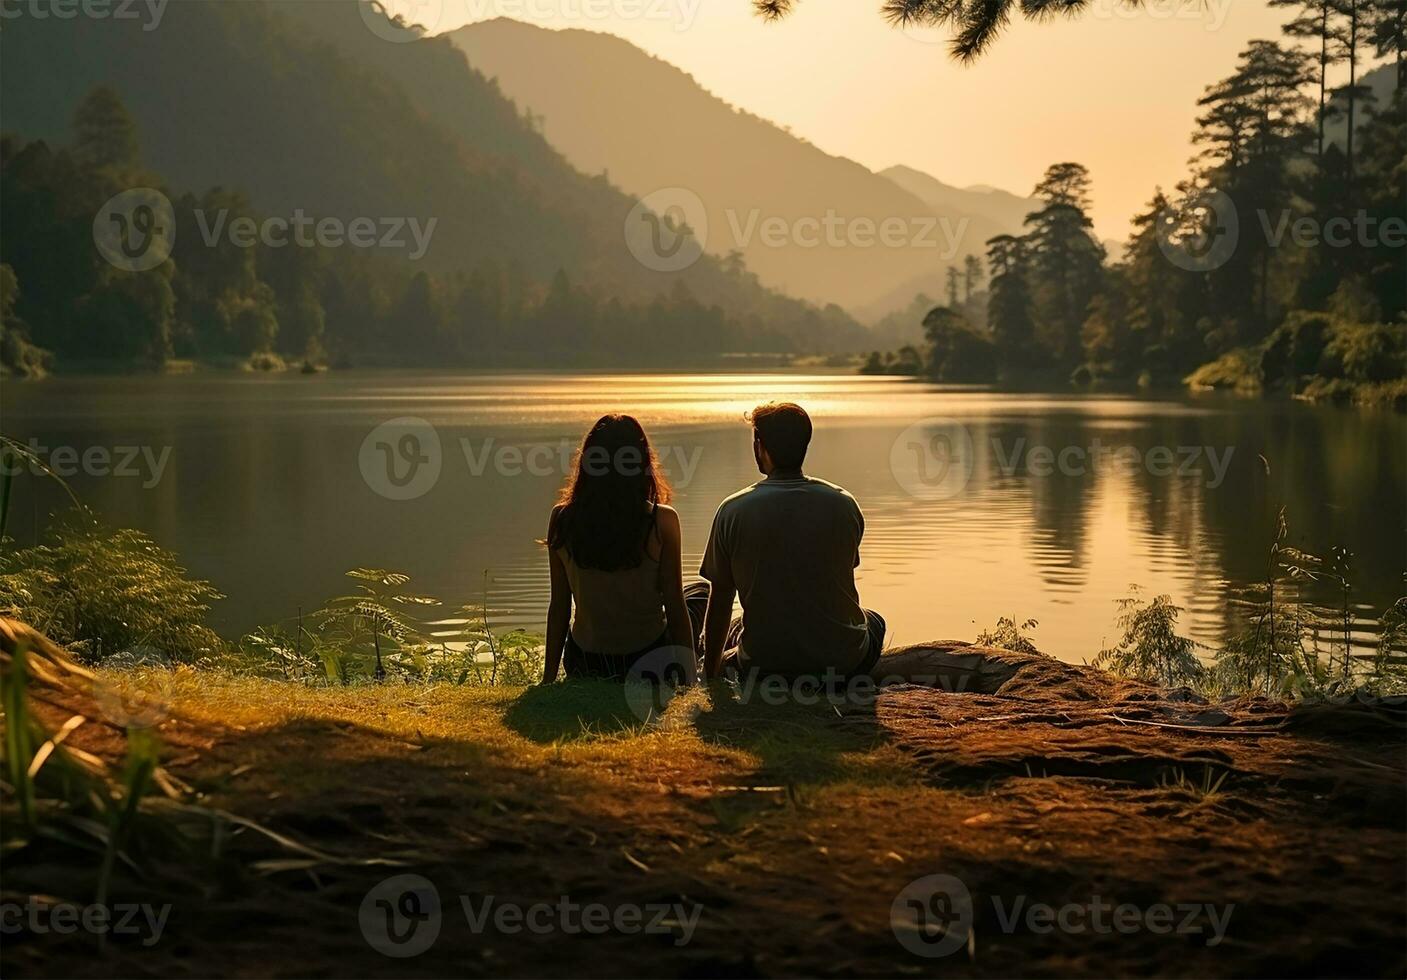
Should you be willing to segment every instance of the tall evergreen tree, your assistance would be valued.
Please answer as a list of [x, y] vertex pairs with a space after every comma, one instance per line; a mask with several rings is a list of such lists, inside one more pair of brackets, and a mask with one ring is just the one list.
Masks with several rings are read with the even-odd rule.
[[101, 86], [92, 90], [80, 103], [74, 113], [73, 126], [75, 137], [73, 153], [80, 166], [93, 171], [107, 169], [123, 172], [135, 171], [141, 164], [141, 155], [136, 123], [115, 90], [108, 86]]
[[1032, 319], [1030, 292], [1027, 281], [1028, 263], [1025, 240], [1019, 236], [1001, 235], [988, 240], [988, 266], [991, 272], [988, 323], [998, 364], [1003, 373], [1019, 372], [1034, 366], [1039, 360], [1039, 354], [1035, 349], [1035, 331]]
[[980, 285], [983, 275], [982, 261], [977, 255], [967, 255], [964, 260], [964, 304], [970, 304], [974, 293]]
[[1327, 80], [1330, 67], [1336, 62], [1342, 43], [1342, 33], [1339, 27], [1335, 0], [1269, 0], [1271, 6], [1295, 8], [1299, 14], [1281, 28], [1286, 35], [1307, 40], [1317, 47], [1318, 110], [1316, 115], [1317, 127], [1317, 154], [1322, 157], [1324, 151], [1326, 115], [1329, 109]]
[[1072, 367], [1081, 357], [1080, 332], [1091, 301], [1100, 287], [1105, 251], [1092, 234], [1092, 222], [1088, 216], [1090, 179], [1086, 167], [1070, 162], [1051, 165], [1033, 193], [1043, 206], [1026, 217], [1026, 242], [1034, 317], [1039, 339], [1053, 359], [1066, 368]]

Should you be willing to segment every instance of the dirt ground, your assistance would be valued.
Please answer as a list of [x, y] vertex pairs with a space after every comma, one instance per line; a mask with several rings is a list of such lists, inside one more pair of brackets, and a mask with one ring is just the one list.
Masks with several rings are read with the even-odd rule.
[[[232, 823], [213, 857], [122, 871], [112, 900], [171, 902], [160, 942], [20, 932], [5, 935], [0, 962], [4, 976], [529, 976], [1404, 976], [1407, 965], [1407, 706], [1358, 702], [1295, 709], [1258, 700], [1211, 707], [1057, 661], [950, 643], [927, 647], [955, 686], [885, 688], [871, 703], [765, 704], [725, 687], [690, 689], [644, 725], [611, 686], [568, 684], [523, 690], [390, 685], [321, 689], [182, 671], [161, 690], [170, 703], [158, 725], [165, 768], [183, 799], [247, 819], [288, 840]], [[570, 903], [684, 910], [694, 925], [662, 912], [657, 931], [588, 933], [546, 917], [547, 931], [472, 925], [460, 896], [474, 908]], [[88, 692], [73, 686], [35, 686], [35, 713], [51, 730], [81, 712], [71, 743], [116, 762], [125, 739]], [[51, 845], [5, 857], [5, 900], [40, 894], [82, 902], [92, 874]], [[382, 912], [394, 906], [423, 927], [431, 904], [376, 905], [388, 877], [421, 875], [439, 898], [438, 937], [416, 956], [388, 956]]]

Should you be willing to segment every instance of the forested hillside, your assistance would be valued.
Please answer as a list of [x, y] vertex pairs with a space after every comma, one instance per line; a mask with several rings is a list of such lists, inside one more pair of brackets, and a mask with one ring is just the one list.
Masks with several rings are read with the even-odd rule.
[[[1251, 41], [1225, 78], [1208, 85], [1199, 105], [1192, 171], [1174, 188], [1155, 188], [1119, 262], [1109, 262], [1087, 215], [1095, 188], [1086, 169], [1075, 161], [1053, 164], [1033, 193], [1038, 202], [1019, 234], [998, 236], [987, 242], [989, 283], [980, 320], [955, 296], [923, 315], [923, 347], [871, 356], [866, 370], [964, 381], [1027, 378], [1155, 384], [1186, 380], [1199, 386], [1281, 391], [1313, 397], [1407, 404], [1407, 123], [1400, 9], [1381, 1], [1330, 13], [1324, 59], [1314, 45], [1298, 46], [1292, 39], [1312, 36], [1322, 19], [1309, 16], [1287, 41]], [[1349, 61], [1361, 83], [1337, 88], [1321, 84], [1326, 71]], [[1378, 46], [1339, 43], [1377, 23]], [[1374, 51], [1393, 59], [1364, 79]]]
[[[7, 235], [1, 247], [12, 329], [65, 358], [276, 353], [299, 356], [375, 355], [440, 363], [447, 354], [488, 362], [530, 352], [540, 357], [580, 361], [605, 342], [644, 359], [737, 351], [813, 351], [859, 347], [864, 332], [838, 309], [822, 310], [768, 291], [740, 265], [703, 258], [677, 273], [648, 268], [626, 247], [626, 218], [635, 202], [605, 181], [577, 174], [447, 40], [391, 44], [366, 27], [356, 3], [252, 2], [170, 4], [158, 30], [144, 31], [139, 21], [16, 17], [4, 23], [0, 87], [24, 95], [6, 98], [3, 188]], [[132, 186], [156, 186], [174, 203], [183, 233], [199, 211], [266, 218], [417, 223], [433, 230], [415, 261], [395, 246], [290, 248], [205, 246], [199, 233], [178, 235], [172, 267], [124, 275], [121, 292], [156, 296], [164, 279], [176, 293], [168, 316], [161, 298], [141, 316], [131, 304], [99, 344], [89, 323], [95, 284], [111, 276], [84, 235], [108, 197]], [[219, 254], [243, 271], [183, 292], [182, 259], [190, 278]], [[89, 105], [91, 129], [129, 134], [102, 147], [73, 122], [81, 104], [102, 88], [111, 96]], [[200, 324], [192, 293], [223, 309], [218, 327]], [[229, 327], [240, 316], [263, 321], [257, 329]], [[21, 227], [16, 214], [42, 224]]]

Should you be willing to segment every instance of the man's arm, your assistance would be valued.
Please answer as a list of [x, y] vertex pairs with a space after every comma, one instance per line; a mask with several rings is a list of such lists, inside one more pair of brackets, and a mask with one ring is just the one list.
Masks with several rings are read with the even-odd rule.
[[721, 677], [723, 656], [729, 630], [736, 586], [733, 576], [725, 528], [724, 510], [721, 506], [714, 518], [700, 570], [701, 575], [710, 582], [710, 590], [704, 625], [704, 677], [709, 678]]
[[707, 679], [721, 676], [723, 656], [732, 618], [732, 611], [736, 590], [730, 571], [715, 569], [710, 591], [704, 626], [705, 636], [704, 640], [705, 654], [704, 672]]

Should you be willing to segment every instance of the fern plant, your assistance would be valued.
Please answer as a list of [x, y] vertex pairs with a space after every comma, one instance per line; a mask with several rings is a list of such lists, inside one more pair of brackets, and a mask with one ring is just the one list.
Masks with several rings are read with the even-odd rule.
[[1203, 680], [1204, 669], [1196, 654], [1197, 643], [1177, 634], [1176, 627], [1182, 608], [1173, 603], [1169, 595], [1158, 595], [1146, 602], [1139, 598], [1140, 587], [1133, 585], [1130, 596], [1116, 601], [1120, 611], [1117, 623], [1123, 634], [1118, 643], [1099, 652], [1092, 665], [1127, 676], [1144, 679], [1172, 687], [1179, 685], [1196, 686]]
[[99, 662], [113, 654], [148, 647], [166, 660], [192, 662], [219, 649], [223, 643], [204, 622], [212, 603], [223, 597], [209, 582], [190, 578], [176, 556], [136, 529], [110, 529], [98, 523], [87, 510], [77, 509], [50, 526], [41, 545], [22, 549], [6, 548], [0, 555], [0, 614], [26, 621], [89, 662]]
[[984, 630], [979, 633], [975, 641], [977, 645], [997, 647], [1015, 652], [1034, 654], [1040, 653], [1029, 633], [1039, 625], [1036, 619], [1027, 619], [1018, 625], [1013, 617], [999, 617], [995, 626], [990, 630]]

